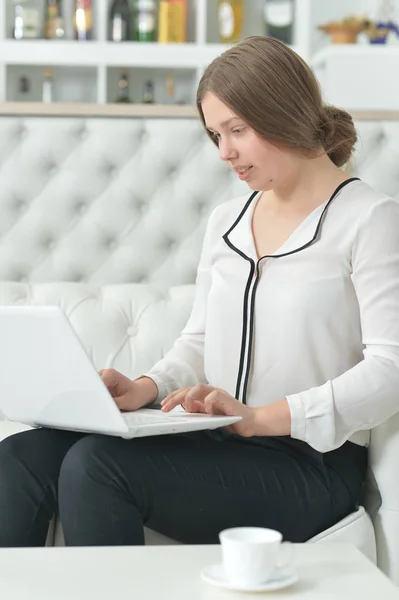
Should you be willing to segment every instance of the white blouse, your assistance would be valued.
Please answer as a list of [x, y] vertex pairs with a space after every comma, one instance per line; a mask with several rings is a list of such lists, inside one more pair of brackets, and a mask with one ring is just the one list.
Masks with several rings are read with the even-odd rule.
[[159, 389], [158, 401], [176, 389], [206, 382], [223, 389], [250, 407], [260, 407], [287, 397], [292, 419], [291, 436], [304, 441], [323, 453], [342, 445], [348, 439], [361, 445], [368, 445], [369, 430], [399, 411], [399, 202], [375, 191], [359, 179], [351, 179], [338, 186], [331, 198], [308, 215], [276, 253], [258, 260], [251, 228], [253, 211], [261, 192], [256, 192], [220, 205], [213, 212], [208, 222], [196, 282], [196, 294], [191, 315], [186, 326], [170, 351], [145, 375], [153, 379]]

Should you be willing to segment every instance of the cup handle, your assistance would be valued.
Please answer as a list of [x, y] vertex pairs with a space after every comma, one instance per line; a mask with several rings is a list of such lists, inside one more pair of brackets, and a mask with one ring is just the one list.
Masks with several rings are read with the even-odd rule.
[[283, 570], [287, 568], [292, 564], [294, 556], [294, 547], [292, 543], [287, 541], [281, 543], [280, 554], [284, 555], [283, 558], [278, 561], [276, 567], [279, 570]]

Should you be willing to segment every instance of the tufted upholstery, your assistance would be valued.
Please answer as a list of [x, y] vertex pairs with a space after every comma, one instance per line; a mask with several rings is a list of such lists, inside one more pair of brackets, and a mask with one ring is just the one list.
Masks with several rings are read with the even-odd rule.
[[[193, 298], [193, 286], [205, 224], [209, 213], [215, 205], [248, 190], [217, 158], [217, 152], [195, 119], [146, 119], [30, 117], [0, 117], [0, 304], [56, 304], [62, 306], [97, 368], [112, 366], [132, 377], [144, 372], [168, 350], [187, 319]], [[379, 565], [399, 584], [399, 484], [395, 469], [399, 452], [399, 416], [373, 430], [370, 448], [370, 474], [365, 504], [374, 521], [373, 529], [370, 519], [362, 509], [316, 539], [345, 539], [354, 542], [374, 559], [376, 537]], [[397, 197], [399, 192], [399, 122], [358, 122], [360, 138], [352, 171], [374, 186]], [[4, 421], [0, 426], [0, 438], [22, 427]]]
[[[146, 119], [31, 117], [0, 117], [0, 279], [25, 282], [79, 281], [100, 284], [143, 282], [171, 285], [194, 282], [204, 228], [211, 209], [219, 203], [245, 192], [248, 188], [217, 158], [217, 153], [196, 119]], [[361, 136], [354, 171], [374, 186], [394, 195], [399, 194], [399, 122], [363, 122], [358, 124]]]
[[48, 283], [26, 284], [18, 282], [0, 282], [0, 305], [58, 305], [62, 307], [97, 369], [108, 367], [113, 367], [132, 377], [138, 376], [149, 369], [171, 346], [188, 319], [194, 295], [194, 285], [163, 287], [152, 284], [122, 284], [100, 286], [88, 283]]
[[213, 207], [248, 188], [216, 158], [217, 152], [195, 119], [134, 119], [20, 118], [0, 117], [0, 280], [29, 281], [80, 281], [98, 283], [152, 282], [167, 285], [194, 282], [203, 234], [208, 215]]

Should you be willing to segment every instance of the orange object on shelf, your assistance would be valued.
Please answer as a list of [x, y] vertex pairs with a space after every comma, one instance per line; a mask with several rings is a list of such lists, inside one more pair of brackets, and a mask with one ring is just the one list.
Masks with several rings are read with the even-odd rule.
[[187, 41], [187, 11], [188, 9], [187, 0], [160, 0], [159, 8], [158, 31], [158, 43], [183, 43]]
[[365, 18], [353, 17], [349, 17], [341, 21], [333, 21], [318, 26], [319, 29], [328, 34], [331, 35], [331, 42], [339, 44], [351, 44], [356, 43], [358, 34], [366, 30], [368, 26], [368, 22]]
[[234, 43], [239, 41], [242, 36], [244, 17], [244, 0], [218, 0], [218, 13], [219, 33], [220, 41], [223, 43]]

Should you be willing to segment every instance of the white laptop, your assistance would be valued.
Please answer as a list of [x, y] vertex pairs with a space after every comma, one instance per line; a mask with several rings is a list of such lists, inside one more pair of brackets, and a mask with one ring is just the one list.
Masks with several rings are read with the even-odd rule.
[[0, 409], [9, 420], [23, 423], [36, 427], [45, 427], [94, 433], [99, 433], [127, 438], [176, 433], [218, 428], [238, 421], [242, 417], [227, 417], [212, 415], [187, 413], [180, 407], [166, 414], [154, 408], [145, 408], [130, 412], [120, 412], [85, 351], [63, 311], [57, 306], [16, 306], [8, 307], [0, 306]]

